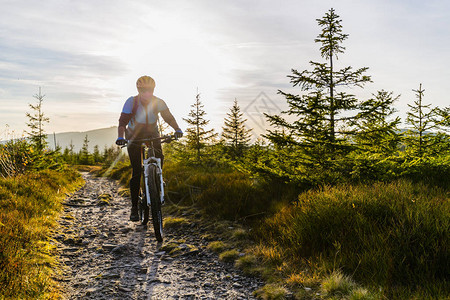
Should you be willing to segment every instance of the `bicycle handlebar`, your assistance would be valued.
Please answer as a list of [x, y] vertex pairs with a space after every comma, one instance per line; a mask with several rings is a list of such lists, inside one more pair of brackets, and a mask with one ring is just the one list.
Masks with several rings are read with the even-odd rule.
[[151, 142], [159, 140], [161, 140], [161, 143], [169, 143], [174, 140], [178, 140], [177, 139], [175, 135], [165, 135], [165, 136], [154, 138], [140, 139], [126, 140], [126, 143], [125, 145], [121, 146], [122, 148], [126, 146], [126, 144], [140, 144], [141, 143]]

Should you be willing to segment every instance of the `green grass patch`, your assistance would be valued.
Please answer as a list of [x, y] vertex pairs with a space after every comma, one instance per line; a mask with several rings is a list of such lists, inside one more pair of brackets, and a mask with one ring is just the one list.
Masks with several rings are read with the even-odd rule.
[[85, 172], [94, 173], [94, 174], [100, 172], [102, 168], [101, 166], [87, 165], [75, 165], [74, 168], [81, 172]]
[[29, 173], [15, 177], [0, 180], [0, 298], [29, 299], [58, 297], [55, 282], [51, 279], [55, 271], [56, 265], [54, 246], [49, 243], [49, 237], [52, 229], [55, 225], [58, 214], [61, 209], [61, 200], [65, 197], [65, 193], [72, 191], [81, 184], [82, 180], [76, 172], [68, 170], [62, 171], [46, 170], [34, 173]]
[[230, 246], [221, 241], [214, 241], [210, 243], [209, 243], [207, 247], [207, 249], [208, 249], [214, 252], [219, 253], [223, 252], [223, 251], [229, 247]]
[[131, 179], [132, 169], [130, 163], [128, 159], [124, 160], [126, 161], [118, 161], [115, 165], [109, 166], [104, 166], [103, 169], [97, 172], [98, 176], [106, 176], [119, 181], [121, 185], [126, 186], [130, 185], [129, 184], [129, 180]]
[[233, 249], [232, 250], [228, 250], [223, 252], [219, 255], [219, 259], [222, 261], [227, 262], [233, 262], [239, 257], [239, 253], [237, 250]]
[[245, 274], [250, 275], [256, 275], [260, 273], [260, 269], [257, 257], [255, 255], [251, 254], [247, 254], [238, 258], [235, 262], [235, 266], [243, 271]]
[[349, 297], [350, 300], [376, 300], [380, 298], [378, 295], [371, 293], [366, 289], [362, 287], [358, 287], [360, 288], [355, 288], [351, 293]]
[[126, 197], [130, 197], [130, 193], [129, 188], [125, 188], [121, 187], [123, 188], [119, 188], [118, 192], [119, 196]]
[[375, 300], [381, 298], [380, 295], [375, 294], [370, 292], [366, 289], [362, 287], [357, 285], [350, 277], [343, 274], [339, 271], [334, 271], [333, 273], [327, 276], [322, 280], [320, 289], [322, 297], [326, 299], [338, 299], [361, 300]]
[[251, 178], [246, 174], [241, 173], [235, 170], [212, 168], [190, 166], [190, 167], [177, 164], [167, 161], [164, 167], [164, 174], [167, 185], [167, 192], [171, 201], [178, 205], [194, 205], [202, 209], [206, 214], [215, 218], [241, 222], [242, 223], [260, 219], [265, 215], [274, 210], [273, 204], [281, 197], [295, 195], [292, 189], [287, 187], [269, 183]]
[[288, 290], [284, 287], [277, 284], [268, 284], [254, 292], [254, 295], [259, 298], [266, 300], [280, 300], [287, 299]]
[[322, 280], [321, 286], [321, 290], [325, 297], [335, 297], [342, 298], [350, 295], [352, 291], [356, 288], [356, 285], [350, 277], [344, 275], [340, 272], [333, 272], [332, 274]]
[[163, 222], [165, 228], [172, 228], [184, 226], [188, 225], [189, 223], [188, 219], [182, 217], [178, 217], [168, 216], [166, 217], [165, 217]]
[[232, 234], [232, 238], [236, 239], [237, 240], [246, 240], [244, 239], [248, 238], [248, 234], [246, 230], [242, 228], [238, 228], [234, 230], [233, 230]]
[[385, 295], [392, 298], [413, 294], [417, 291], [434, 296], [448, 294], [448, 290], [442, 289], [447, 279], [450, 259], [448, 248], [450, 241], [450, 204], [448, 191], [423, 184], [401, 180], [393, 183], [378, 183], [371, 185], [345, 186], [326, 188], [319, 191], [311, 191], [300, 194], [297, 205], [286, 206], [262, 225], [259, 234], [265, 246], [260, 249], [260, 254], [270, 260], [279, 259], [283, 261], [292, 261], [292, 265], [305, 265], [318, 270], [324, 274], [336, 269], [342, 269], [345, 274], [351, 274], [358, 281], [373, 287], [381, 286], [385, 287]]

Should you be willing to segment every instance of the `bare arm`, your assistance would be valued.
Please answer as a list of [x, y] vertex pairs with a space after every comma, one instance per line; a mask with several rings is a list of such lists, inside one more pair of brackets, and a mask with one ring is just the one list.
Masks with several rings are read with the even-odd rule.
[[125, 131], [125, 127], [121, 126], [119, 126], [118, 129], [118, 138], [124, 138]]
[[123, 138], [125, 133], [125, 129], [132, 116], [133, 115], [129, 114], [121, 113], [119, 120], [118, 131], [118, 138]]
[[160, 112], [160, 113], [164, 121], [168, 124], [175, 130], [179, 129], [179, 127], [174, 117], [170, 111], [171, 110], [167, 109]]

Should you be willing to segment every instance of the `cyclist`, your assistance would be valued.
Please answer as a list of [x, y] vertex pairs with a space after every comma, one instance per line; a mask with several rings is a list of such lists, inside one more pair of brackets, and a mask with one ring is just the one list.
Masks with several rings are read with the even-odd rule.
[[[175, 137], [178, 138], [182, 137], [183, 133], [179, 127], [174, 117], [163, 100], [154, 95], [155, 83], [154, 79], [148, 76], [142, 76], [137, 80], [136, 84], [138, 92], [137, 96], [129, 97], [126, 101], [119, 119], [117, 145], [123, 145], [127, 144], [127, 140], [155, 138], [160, 137], [157, 123], [158, 119], [158, 114], [160, 114], [166, 123], [170, 125], [175, 131]], [[127, 148], [132, 167], [132, 177], [130, 181], [130, 192], [132, 205], [130, 217], [130, 221], [138, 221], [139, 219], [137, 206], [140, 186], [141, 171], [141, 145], [130, 143]], [[155, 141], [153, 145], [155, 149], [155, 156], [161, 159], [161, 165], [164, 159], [160, 141]]]

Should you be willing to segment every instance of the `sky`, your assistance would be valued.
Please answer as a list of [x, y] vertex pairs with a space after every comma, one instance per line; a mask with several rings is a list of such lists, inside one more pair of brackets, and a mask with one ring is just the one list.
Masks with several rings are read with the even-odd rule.
[[301, 90], [292, 87], [287, 76], [291, 74], [291, 69], [303, 70], [310, 69], [309, 61], [322, 61], [318, 44], [313, 41], [321, 31], [316, 19], [321, 18], [332, 7], [341, 18], [343, 30], [350, 37], [342, 44], [346, 49], [337, 62], [337, 67], [369, 68], [366, 74], [372, 76], [373, 82], [363, 88], [349, 91], [364, 100], [382, 89], [402, 95], [395, 105], [399, 115], [404, 121], [409, 104], [416, 99], [413, 90], [423, 84], [426, 103], [441, 107], [450, 106], [447, 89], [450, 79], [450, 1], [442, 0], [358, 0], [288, 0], [284, 1], [248, 0], [215, 1], [211, 0], [173, 1], [151, 0], [120, 1], [116, 0], [46, 0], [40, 1], [12, 0], [0, 0], [0, 100], [3, 108], [0, 112], [0, 133], [12, 132], [19, 136], [26, 128], [28, 105], [36, 103], [35, 95], [41, 90], [44, 95], [43, 111], [50, 121], [45, 127], [46, 133], [88, 130], [116, 126], [124, 102], [129, 97], [137, 94], [135, 82], [142, 75], [152, 76], [156, 82], [155, 95], [165, 100], [183, 130], [187, 126], [185, 121], [198, 90], [211, 126], [220, 131], [227, 113], [236, 98], [248, 121], [248, 126], [255, 128], [255, 133], [262, 132], [266, 124], [262, 112], [276, 113], [287, 108], [286, 101], [277, 90], [299, 94]]

